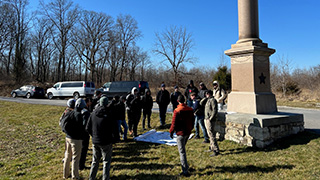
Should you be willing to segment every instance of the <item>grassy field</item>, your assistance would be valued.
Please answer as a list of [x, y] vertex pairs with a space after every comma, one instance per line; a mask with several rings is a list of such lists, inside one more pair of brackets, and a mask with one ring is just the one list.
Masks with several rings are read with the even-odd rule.
[[[304, 132], [297, 135], [280, 140], [273, 145], [265, 149], [257, 149], [244, 146], [238, 144], [230, 141], [225, 141], [219, 142], [221, 151], [221, 155], [214, 157], [209, 157], [209, 153], [203, 152], [208, 149], [208, 144], [202, 144], [203, 139], [196, 140], [194, 139], [190, 140], [187, 145], [187, 156], [191, 171], [192, 176], [188, 178], [183, 178], [178, 176], [181, 170], [177, 147], [130, 141], [125, 143], [119, 143], [114, 146], [111, 175], [111, 179], [216, 179], [320, 179], [320, 136], [309, 132]], [[62, 160], [64, 152], [65, 135], [61, 131], [58, 125], [58, 120], [64, 108], [56, 106], [34, 105], [0, 101], [0, 179], [62, 179]], [[156, 127], [160, 124], [156, 113], [152, 115], [152, 126]], [[90, 148], [86, 166], [90, 166], [92, 153], [91, 146]], [[80, 171], [81, 176], [86, 179], [89, 174], [89, 170]], [[98, 179], [102, 179], [102, 164], [100, 164], [100, 170], [98, 174]], [[167, 118], [167, 123], [171, 122], [171, 114]], [[139, 133], [143, 133], [140, 122], [139, 127]]]

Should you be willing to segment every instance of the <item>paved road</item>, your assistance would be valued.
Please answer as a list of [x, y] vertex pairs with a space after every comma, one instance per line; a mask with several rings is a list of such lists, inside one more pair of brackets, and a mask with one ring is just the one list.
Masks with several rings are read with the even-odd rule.
[[[278, 106], [278, 111], [283, 112], [297, 113], [304, 114], [305, 127], [306, 129], [310, 129], [318, 133], [320, 133], [320, 110], [309, 109], [299, 108], [286, 107], [280, 106], [279, 108]], [[54, 100], [44, 99], [36, 99], [18, 98], [4, 97], [0, 97], [0, 100], [16, 102], [25, 103], [36, 104], [51, 105], [62, 106], [66, 106], [67, 100], [53, 99]], [[158, 112], [159, 111], [158, 106], [155, 102], [153, 110], [154, 112]], [[169, 105], [168, 110], [168, 112], [172, 112], [172, 107], [173, 106]]]

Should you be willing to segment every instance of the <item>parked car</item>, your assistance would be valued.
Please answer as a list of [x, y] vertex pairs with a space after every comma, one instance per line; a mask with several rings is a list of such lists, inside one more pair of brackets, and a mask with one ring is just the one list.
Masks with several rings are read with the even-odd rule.
[[109, 98], [111, 98], [110, 99], [116, 95], [120, 96], [129, 94], [131, 91], [133, 87], [139, 88], [138, 89], [140, 94], [143, 95], [145, 91], [145, 89], [149, 89], [149, 85], [148, 82], [144, 81], [117, 81], [113, 82], [108, 82], [103, 85], [99, 90]]
[[80, 97], [93, 96], [95, 90], [95, 86], [93, 82], [79, 81], [66, 81], [64, 82], [58, 82], [55, 84], [54, 84], [52, 88], [47, 89], [46, 97], [47, 95], [48, 99], [51, 99], [55, 97], [72, 97], [76, 99], [77, 99]]
[[23, 86], [18, 89], [14, 90], [11, 92], [11, 96], [14, 97], [14, 98], [19, 96], [28, 98], [33, 97], [43, 98], [45, 94], [44, 90], [43, 88], [31, 85], [25, 85]]

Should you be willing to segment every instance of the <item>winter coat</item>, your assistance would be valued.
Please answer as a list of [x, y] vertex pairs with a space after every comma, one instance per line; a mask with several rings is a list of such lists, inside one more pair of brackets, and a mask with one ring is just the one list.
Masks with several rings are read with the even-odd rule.
[[170, 95], [168, 91], [166, 90], [162, 91], [161, 89], [157, 94], [156, 99], [157, 104], [160, 106], [168, 106], [168, 105], [170, 102]]
[[200, 101], [202, 100], [198, 98], [193, 101], [194, 100], [188, 100], [188, 106], [192, 108], [194, 112], [195, 115], [200, 116], [204, 116], [204, 106], [200, 105]]
[[177, 101], [179, 95], [182, 95], [181, 92], [177, 91], [179, 92], [175, 92], [171, 93], [170, 100], [172, 104], [172, 105], [176, 107], [179, 103]]
[[106, 107], [102, 106], [99, 106], [91, 115], [87, 124], [86, 129], [88, 133], [92, 136], [92, 143], [95, 144], [104, 145], [108, 145], [114, 143], [119, 139], [119, 135], [118, 126], [117, 122], [111, 119], [110, 118], [109, 113]]
[[205, 120], [214, 121], [217, 119], [218, 108], [217, 103], [217, 102], [213, 96], [211, 97], [202, 99], [200, 103], [200, 105], [203, 105], [206, 100], [205, 107]]
[[224, 89], [220, 88], [220, 86], [218, 82], [217, 81], [213, 81], [218, 84], [217, 88], [215, 89], [213, 89], [213, 95], [214, 97], [217, 101], [217, 103], [224, 103], [224, 101], [227, 95]]
[[192, 88], [189, 84], [186, 88], [185, 92], [184, 96], [185, 94], [186, 99], [190, 99], [190, 94], [193, 92], [195, 92], [197, 97], [199, 91], [198, 90], [195, 86], [192, 86]]
[[67, 137], [71, 139], [78, 140], [83, 140], [84, 138], [85, 133], [86, 135], [85, 128], [85, 121], [81, 112], [81, 109], [77, 108], [75, 108], [74, 111], [74, 116], [73, 120], [72, 125], [73, 128], [69, 131], [67, 132], [66, 137]]
[[198, 96], [202, 99], [206, 97], [206, 94], [205, 94], [208, 89], [207, 89], [205, 85], [202, 86], [205, 86], [201, 89], [200, 90]]
[[144, 96], [142, 98], [142, 108], [145, 110], [151, 110], [153, 106], [153, 100], [151, 94], [151, 93], [148, 95], [147, 96], [147, 92], [150, 92], [150, 91], [151, 90], [147, 89], [146, 88]]
[[185, 136], [186, 136], [190, 135], [192, 130], [194, 126], [194, 121], [195, 119], [193, 113], [193, 109], [189, 107], [186, 104], [182, 103], [184, 104], [179, 104], [175, 110], [174, 111], [172, 121], [172, 123], [169, 131], [171, 135], [172, 134], [176, 131], [176, 135]]

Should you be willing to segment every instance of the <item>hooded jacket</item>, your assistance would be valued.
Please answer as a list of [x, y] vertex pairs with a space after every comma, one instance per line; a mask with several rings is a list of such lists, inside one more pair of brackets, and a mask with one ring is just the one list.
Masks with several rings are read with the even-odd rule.
[[[194, 85], [193, 81], [191, 79], [190, 81], [187, 87], [186, 86], [185, 94], [184, 94], [186, 98], [186, 99], [190, 99], [190, 93], [194, 92], [194, 94], [195, 92], [197, 96], [199, 91], [198, 90]], [[192, 86], [193, 87], [190, 86], [191, 84]]]
[[[151, 110], [153, 106], [153, 100], [151, 95], [151, 91], [149, 89], [145, 89], [145, 93], [143, 97], [142, 98], [142, 108], [145, 110]], [[148, 94], [147, 96], [147, 92], [150, 92], [149, 96]]]
[[82, 112], [81, 114], [82, 109], [78, 107], [77, 106], [74, 110], [74, 117], [72, 121], [72, 126], [73, 128], [69, 131], [67, 132], [66, 137], [70, 138], [71, 139], [79, 140], [83, 140], [85, 134], [85, 120], [83, 118]]
[[130, 94], [128, 96], [127, 94], [126, 101], [126, 107], [129, 112], [131, 109], [131, 103], [134, 98], [135, 94], [134, 96], [134, 91], [139, 89], [135, 88], [137, 87], [133, 87]]
[[220, 85], [218, 81], [214, 81], [213, 83], [216, 83], [218, 85], [216, 89], [213, 89], [213, 95], [216, 100], [217, 100], [217, 103], [223, 103], [224, 99], [226, 98], [226, 94], [224, 89], [220, 88]]
[[104, 106], [99, 106], [91, 115], [88, 121], [86, 128], [87, 132], [92, 136], [92, 143], [95, 144], [104, 145], [108, 145], [116, 142], [119, 138], [118, 126], [116, 122], [109, 117], [109, 113], [106, 107]]

